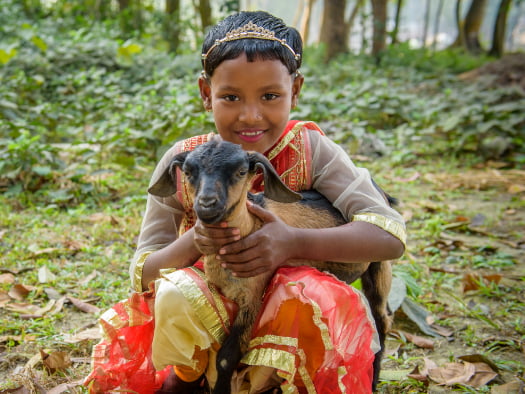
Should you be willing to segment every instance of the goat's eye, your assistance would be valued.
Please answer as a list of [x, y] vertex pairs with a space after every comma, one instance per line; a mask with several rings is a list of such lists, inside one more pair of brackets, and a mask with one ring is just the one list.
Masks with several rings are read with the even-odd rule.
[[238, 176], [243, 177], [247, 175], [248, 171], [246, 169], [242, 169], [238, 171]]

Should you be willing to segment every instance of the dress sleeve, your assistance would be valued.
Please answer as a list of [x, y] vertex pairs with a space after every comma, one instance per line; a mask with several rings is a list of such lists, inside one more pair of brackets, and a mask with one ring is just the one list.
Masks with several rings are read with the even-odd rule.
[[[144, 214], [136, 250], [129, 269], [132, 289], [139, 292], [142, 292], [142, 270], [145, 262], [149, 254], [166, 246], [178, 238], [178, 231], [184, 211], [181, 203], [177, 200], [176, 195], [164, 198], [155, 196], [148, 194], [147, 199], [145, 214]], [[154, 171], [150, 181], [150, 186], [157, 180], [167, 167], [174, 155], [181, 151], [181, 144], [177, 143], [164, 154]]]
[[356, 166], [345, 151], [338, 145], [325, 136], [311, 130], [309, 134], [312, 151], [312, 186], [329, 200], [343, 215], [349, 221], [365, 221], [378, 226], [392, 234], [406, 244], [406, 233], [404, 221], [400, 214], [388, 205], [383, 196], [372, 183], [371, 177], [367, 169]]

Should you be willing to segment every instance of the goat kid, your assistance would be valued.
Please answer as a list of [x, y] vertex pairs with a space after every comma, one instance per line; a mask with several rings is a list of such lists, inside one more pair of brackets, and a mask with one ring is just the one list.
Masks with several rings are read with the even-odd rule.
[[[262, 227], [261, 221], [249, 212], [246, 206], [247, 198], [273, 212], [290, 226], [302, 228], [324, 228], [333, 227], [346, 223], [341, 214], [321, 195], [315, 191], [297, 193], [289, 189], [282, 181], [267, 158], [261, 153], [244, 151], [239, 145], [215, 139], [190, 151], [182, 152], [175, 156], [164, 173], [149, 190], [151, 194], [162, 197], [172, 196], [177, 190], [177, 167], [182, 170], [193, 198], [193, 209], [202, 223], [212, 225], [223, 221], [240, 230], [242, 238]], [[218, 353], [216, 366], [218, 375], [213, 394], [226, 394], [231, 392], [231, 380], [234, 372], [248, 348], [253, 326], [261, 307], [264, 291], [273, 273], [266, 273], [250, 278], [239, 278], [232, 276], [230, 271], [222, 268], [221, 262], [215, 259], [216, 252], [204, 256], [204, 268], [207, 281], [217, 287], [223, 295], [237, 303], [239, 310], [228, 335]], [[390, 319], [387, 312], [387, 299], [391, 283], [391, 268], [389, 262], [353, 264], [315, 261], [296, 260], [286, 262], [290, 265], [310, 265], [322, 271], [329, 271], [348, 284], [361, 277], [365, 295], [369, 301], [378, 332], [382, 350], [384, 347], [384, 339], [390, 325]], [[259, 169], [263, 171], [265, 191], [255, 195], [249, 193], [251, 182]], [[382, 352], [376, 354], [374, 364], [374, 388], [379, 372]]]

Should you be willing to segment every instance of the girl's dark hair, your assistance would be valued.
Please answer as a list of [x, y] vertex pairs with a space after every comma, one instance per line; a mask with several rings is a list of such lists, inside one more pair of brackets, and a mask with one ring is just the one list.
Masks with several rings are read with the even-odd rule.
[[[245, 52], [249, 63], [258, 60], [280, 60], [287, 68], [291, 75], [301, 67], [301, 57], [297, 61], [292, 52], [278, 41], [249, 38], [224, 42], [214, 48], [202, 63], [204, 71], [210, 77], [222, 61], [236, 58]], [[269, 30], [275, 33], [275, 37], [282, 39], [293, 49], [296, 54], [302, 55], [302, 40], [300, 34], [295, 28], [287, 26], [283, 20], [263, 11], [248, 12], [243, 11], [229, 16], [210, 29], [203, 42], [202, 53], [206, 54], [216, 41], [225, 37], [228, 32], [241, 27], [251, 22], [258, 26]]]

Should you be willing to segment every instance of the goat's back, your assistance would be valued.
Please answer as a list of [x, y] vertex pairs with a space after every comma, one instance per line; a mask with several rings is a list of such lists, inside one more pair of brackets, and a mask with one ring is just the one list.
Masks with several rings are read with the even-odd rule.
[[[318, 229], [336, 227], [346, 223], [345, 219], [339, 211], [321, 194], [314, 190], [301, 192], [303, 199], [296, 203], [282, 203], [267, 199], [260, 203], [266, 208], [279, 216], [281, 220], [290, 226], [300, 228]], [[347, 283], [351, 283], [357, 279], [365, 272], [368, 267], [369, 263], [351, 263], [320, 261], [293, 260], [288, 262], [293, 265], [308, 265], [316, 268], [322, 271], [327, 271], [333, 274], [341, 280]]]

